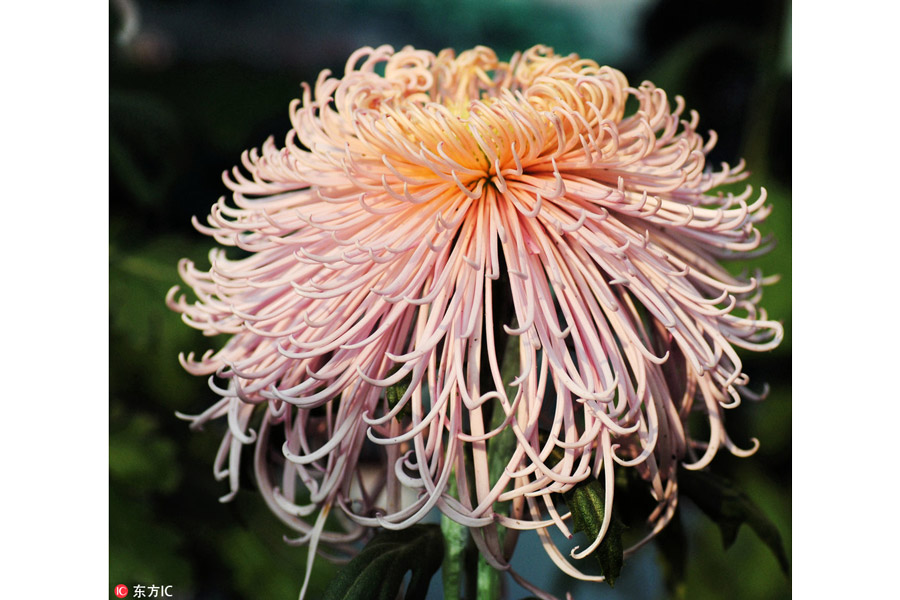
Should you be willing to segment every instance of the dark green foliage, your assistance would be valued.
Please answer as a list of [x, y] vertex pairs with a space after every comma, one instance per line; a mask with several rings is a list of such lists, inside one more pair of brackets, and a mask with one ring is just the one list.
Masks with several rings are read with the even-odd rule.
[[[386, 398], [388, 405], [391, 410], [395, 407], [407, 391], [412, 379], [412, 373], [409, 373], [400, 381], [386, 389]], [[409, 402], [400, 410], [396, 416], [397, 419], [402, 421], [405, 418], [411, 417], [411, 411]]]
[[783, 572], [789, 574], [788, 560], [780, 533], [774, 524], [752, 500], [727, 479], [706, 471], [691, 471], [682, 469], [679, 474], [680, 489], [709, 517], [719, 526], [722, 535], [723, 545], [727, 549], [734, 543], [740, 526], [744, 523], [750, 526], [775, 555]]
[[[604, 501], [605, 492], [602, 484], [596, 478], [581, 482], [563, 495], [568, 508], [572, 513], [574, 532], [585, 532], [591, 544], [599, 533], [605, 516]], [[614, 511], [607, 531], [602, 541], [593, 554], [597, 559], [602, 573], [606, 578], [606, 582], [612, 587], [620, 573], [624, 562], [622, 538], [624, 526]]]
[[440, 567], [444, 552], [442, 531], [438, 525], [416, 525], [401, 531], [383, 531], [373, 538], [366, 546], [345, 568], [340, 571], [326, 591], [325, 600], [371, 600], [394, 600], [398, 595], [404, 576], [409, 571], [413, 571], [404, 598], [408, 600], [413, 600], [425, 597], [431, 578]]

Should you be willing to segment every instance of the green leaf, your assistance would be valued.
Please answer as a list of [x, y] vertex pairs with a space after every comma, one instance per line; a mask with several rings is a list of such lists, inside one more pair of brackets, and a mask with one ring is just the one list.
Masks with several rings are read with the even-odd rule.
[[734, 542], [740, 527], [744, 522], [753, 529], [757, 535], [773, 552], [783, 572], [787, 575], [789, 571], [788, 560], [780, 533], [774, 524], [751, 499], [727, 479], [707, 471], [693, 471], [682, 469], [679, 473], [680, 488], [700, 509], [718, 525], [722, 534], [723, 544], [727, 550]]
[[[605, 491], [601, 482], [595, 479], [589, 479], [581, 482], [563, 495], [566, 503], [572, 514], [574, 532], [585, 532], [592, 543], [600, 531], [604, 518], [604, 503]], [[624, 551], [622, 542], [623, 524], [614, 511], [605, 536], [593, 554], [597, 558], [601, 571], [610, 587], [614, 587], [614, 583], [621, 571], [624, 561]]]
[[416, 525], [400, 531], [384, 531], [375, 536], [357, 556], [341, 570], [326, 591], [325, 600], [395, 600], [399, 594], [403, 579], [407, 571], [413, 571], [406, 591], [405, 600], [412, 600], [425, 597], [431, 578], [441, 565], [444, 551], [441, 530], [438, 525]]
[[[386, 398], [389, 408], [393, 409], [402, 398], [407, 391], [412, 381], [412, 373], [408, 373], [405, 377], [395, 384], [387, 388], [386, 393]], [[412, 414], [409, 402], [396, 414], [397, 420], [401, 421], [405, 418], [411, 417]], [[395, 369], [392, 373], [397, 371]]]

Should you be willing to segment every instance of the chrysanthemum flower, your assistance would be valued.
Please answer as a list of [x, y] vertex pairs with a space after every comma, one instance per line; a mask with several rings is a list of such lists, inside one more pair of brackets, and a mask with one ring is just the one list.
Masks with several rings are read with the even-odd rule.
[[[617, 468], [635, 469], [656, 503], [644, 542], [667, 523], [677, 503], [676, 465], [700, 470], [724, 447], [738, 455], [751, 453], [735, 445], [723, 429], [724, 410], [739, 404], [747, 381], [736, 349], [768, 350], [780, 343], [783, 328], [757, 307], [761, 279], [733, 277], [718, 261], [760, 250], [758, 223], [768, 214], [764, 192], [722, 193], [715, 188], [744, 179], [743, 165], [707, 169], [705, 158], [716, 140], [698, 134], [698, 116], [648, 82], [633, 89], [618, 70], [538, 46], [501, 63], [490, 48], [441, 53], [385, 47], [360, 49], [349, 58], [342, 79], [325, 72], [290, 107], [291, 128], [281, 148], [271, 138], [223, 177], [233, 199], [220, 198], [200, 231], [245, 252], [240, 258], [215, 248], [208, 272], [182, 260], [180, 274], [199, 299], [191, 304], [173, 288], [167, 302], [189, 324], [207, 334], [232, 336], [220, 351], [181, 358], [188, 372], [209, 377], [220, 401], [193, 420], [195, 427], [222, 416], [229, 424], [214, 470], [236, 493], [242, 448], [255, 444], [254, 471], [270, 509], [314, 547], [320, 539], [337, 545], [355, 540], [371, 527], [402, 528], [417, 522], [436, 506], [447, 517], [485, 533], [474, 536], [491, 565], [508, 570], [509, 548], [500, 547], [495, 525], [538, 530], [552, 559], [572, 576], [599, 580], [576, 569], [550, 539], [547, 527], [569, 528], [550, 497], [594, 476], [605, 482], [605, 521], [595, 541], [571, 555], [579, 559], [594, 550], [608, 529]], [[488, 469], [488, 440], [508, 430], [516, 439], [501, 471]], [[334, 509], [346, 516], [347, 533], [324, 531], [325, 517]], [[691, 412], [705, 414], [704, 438], [695, 440], [685, 424]], [[366, 478], [360, 457], [368, 453], [378, 476]], [[496, 502], [510, 501], [509, 515], [494, 514]], [[447, 493], [453, 477], [459, 493]], [[629, 97], [637, 109], [626, 115]], [[511, 377], [501, 365], [516, 365]]]

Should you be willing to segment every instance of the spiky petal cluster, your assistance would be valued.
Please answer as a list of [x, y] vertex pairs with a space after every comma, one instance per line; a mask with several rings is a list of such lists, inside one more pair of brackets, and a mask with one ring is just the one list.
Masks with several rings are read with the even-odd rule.
[[[189, 372], [208, 376], [221, 400], [193, 420], [197, 426], [220, 416], [229, 422], [215, 469], [237, 491], [241, 449], [254, 444], [258, 483], [273, 512], [313, 544], [350, 542], [372, 526], [402, 529], [436, 508], [460, 523], [484, 530], [474, 537], [495, 567], [506, 569], [511, 548], [500, 548], [495, 525], [539, 531], [550, 555], [567, 573], [586, 579], [553, 544], [546, 527], [566, 528], [567, 515], [557, 513], [551, 496], [591, 476], [605, 481], [607, 509], [613, 503], [615, 469], [636, 468], [658, 506], [648, 520], [648, 537], [665, 526], [677, 503], [676, 465], [702, 469], [722, 446], [742, 455], [723, 429], [723, 409], [738, 405], [746, 378], [735, 348], [766, 351], [779, 343], [783, 329], [757, 308], [760, 280], [734, 278], [718, 260], [755, 251], [762, 242], [756, 226], [768, 212], [764, 191], [753, 201], [749, 186], [737, 196], [714, 189], [745, 178], [742, 166], [708, 170], [704, 158], [715, 142], [697, 133], [698, 116], [648, 82], [633, 89], [618, 70], [537, 46], [501, 63], [489, 48], [433, 53], [385, 47], [354, 52], [341, 79], [325, 72], [290, 105], [291, 129], [282, 148], [272, 140], [242, 156], [242, 166], [223, 176], [233, 200], [220, 199], [200, 231], [246, 255], [231, 259], [222, 248], [211, 251], [209, 271], [182, 260], [179, 273], [199, 299], [191, 304], [173, 288], [167, 300], [187, 323], [209, 335], [231, 335], [221, 350], [181, 360]], [[500, 471], [488, 469], [488, 440], [510, 429], [516, 440]], [[705, 414], [709, 433], [698, 441], [685, 428], [691, 411]], [[324, 532], [325, 516], [334, 508], [347, 516], [348, 533]], [[496, 501], [511, 502], [509, 515], [493, 514]], [[607, 531], [610, 509], [599, 536], [578, 558], [593, 550]], [[399, 393], [390, 402], [385, 390], [402, 383]], [[637, 102], [634, 114], [625, 115], [628, 97]], [[367, 479], [363, 462], [380, 473]], [[459, 493], [446, 493], [453, 477]]]

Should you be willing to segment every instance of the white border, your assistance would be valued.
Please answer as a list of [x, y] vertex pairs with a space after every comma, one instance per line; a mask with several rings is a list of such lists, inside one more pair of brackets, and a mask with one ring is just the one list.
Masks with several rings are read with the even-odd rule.
[[55, 2], [11, 3], [0, 23], [0, 52], [4, 72], [0, 124], [3, 173], [0, 293], [3, 416], [0, 453], [3, 458], [3, 544], [6, 554], [2, 595], [11, 599], [50, 594], [62, 597], [107, 597], [108, 547], [108, 304], [107, 259], [108, 235], [108, 8], [106, 3]]

